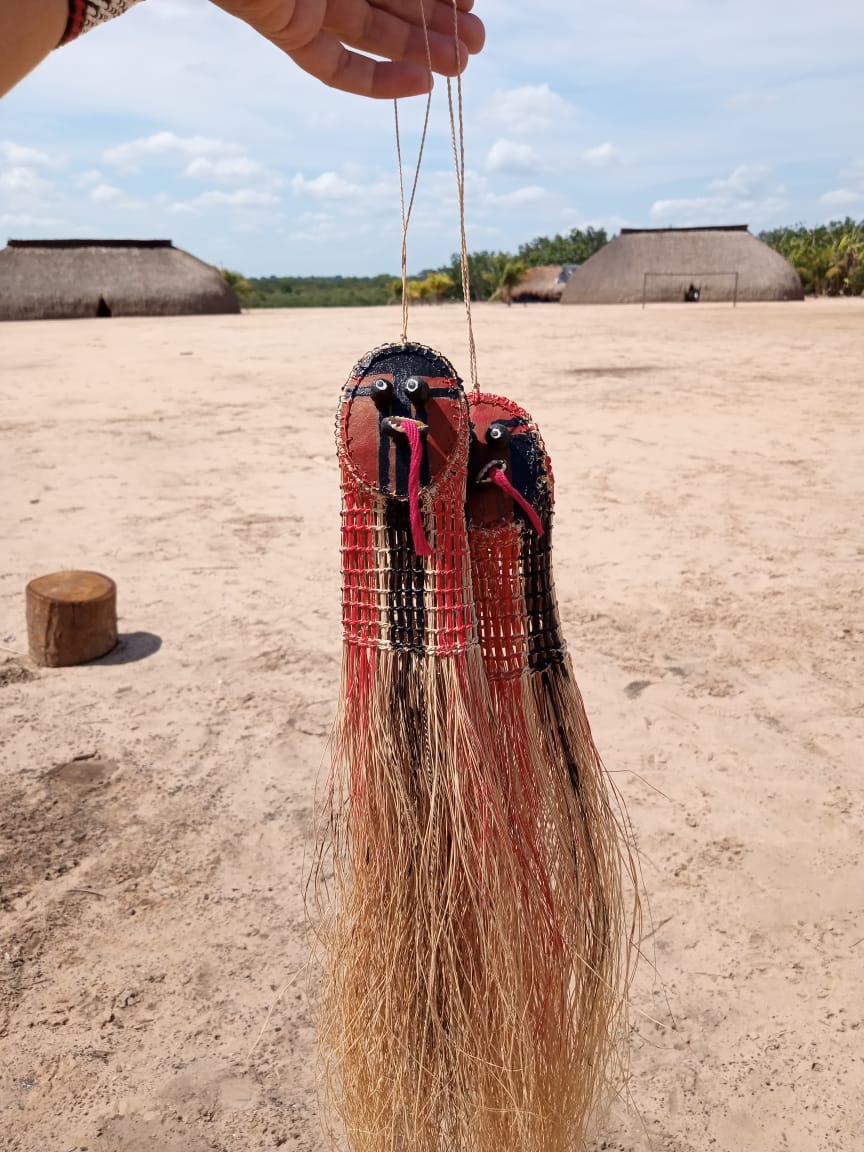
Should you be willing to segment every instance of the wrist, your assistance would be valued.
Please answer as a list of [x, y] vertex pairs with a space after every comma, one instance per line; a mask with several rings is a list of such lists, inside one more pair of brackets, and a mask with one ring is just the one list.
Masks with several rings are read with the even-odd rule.
[[0, 97], [21, 80], [56, 47], [60, 40], [68, 17], [68, 4], [66, 0], [0, 0]]

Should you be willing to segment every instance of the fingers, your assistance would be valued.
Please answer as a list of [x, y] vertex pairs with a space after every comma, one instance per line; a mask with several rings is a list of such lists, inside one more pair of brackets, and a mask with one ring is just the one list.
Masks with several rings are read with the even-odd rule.
[[[414, 24], [422, 28], [424, 13], [427, 27], [431, 30], [452, 38], [454, 31], [454, 9], [452, 0], [423, 0], [422, 14], [419, 0], [380, 0], [372, 0], [375, 6], [410, 24]], [[475, 16], [469, 14], [473, 6], [474, 0], [457, 0], [455, 18], [458, 23], [460, 39], [465, 43], [472, 54], [479, 52], [483, 47], [485, 40], [485, 29], [481, 21]]]
[[464, 69], [470, 55], [482, 50], [486, 34], [482, 22], [471, 12], [475, 0], [454, 0], [440, 0], [421, 0], [399, 0], [213, 0], [220, 7], [242, 19], [289, 55], [299, 66], [329, 86], [349, 92], [381, 99], [403, 98], [428, 92], [432, 85], [431, 71], [453, 77]]
[[432, 77], [427, 67], [416, 63], [406, 62], [377, 61], [348, 50], [336, 38], [322, 32], [303, 48], [288, 53], [298, 66], [330, 87], [354, 94], [379, 99], [399, 99], [427, 93], [432, 85]]
[[323, 30], [348, 47], [383, 57], [388, 60], [427, 65], [430, 59], [432, 70], [445, 75], [455, 75], [464, 68], [469, 53], [483, 46], [483, 26], [474, 16], [459, 14], [460, 39], [458, 56], [454, 32], [454, 16], [452, 8], [439, 3], [435, 7], [446, 19], [441, 32], [428, 25], [426, 34], [421, 26], [407, 21], [376, 5], [359, 4], [354, 0], [330, 0]]

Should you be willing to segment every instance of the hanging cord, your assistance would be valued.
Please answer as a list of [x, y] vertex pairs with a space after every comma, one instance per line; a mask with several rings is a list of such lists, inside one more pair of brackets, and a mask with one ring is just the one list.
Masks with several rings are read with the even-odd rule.
[[[418, 187], [420, 173], [430, 118], [432, 91], [431, 86], [427, 99], [420, 145], [410, 198], [406, 212], [404, 181], [398, 106], [398, 101], [394, 99], [394, 115], [397, 159], [398, 163], [402, 232], [401, 261], [402, 295], [402, 328], [401, 343], [407, 343], [409, 301], [407, 287], [407, 233]], [[432, 75], [432, 62], [424, 0], [419, 0], [429, 70]]]
[[[460, 230], [460, 255], [463, 296], [465, 303], [468, 335], [469, 373], [473, 393], [479, 394], [480, 389], [471, 305], [470, 271], [467, 246], [465, 219], [465, 163], [463, 95], [461, 69], [456, 76], [457, 101], [454, 105], [452, 80], [447, 78], [448, 102], [452, 144], [457, 182]], [[430, 118], [432, 95], [431, 88], [427, 100], [419, 153], [410, 198], [406, 209], [398, 102], [394, 100], [394, 118], [399, 179], [402, 226], [401, 276], [402, 280], [402, 344], [407, 343], [409, 303], [407, 284], [407, 234], [416, 195]], [[429, 71], [433, 71], [424, 0], [419, 0]], [[454, 43], [459, 69], [461, 65], [457, 2], [453, 0], [454, 24]]]
[[[458, 119], [454, 106], [452, 79], [447, 80], [448, 103], [453, 151], [457, 180], [457, 192], [459, 211], [461, 254], [461, 269], [463, 293], [466, 310], [469, 352], [469, 369], [472, 388], [476, 396], [480, 390], [471, 307], [470, 271], [467, 247], [465, 219], [465, 157], [463, 97], [461, 71], [456, 76]], [[457, 0], [453, 0], [454, 22], [454, 43], [458, 55], [460, 49]], [[461, 58], [457, 62], [461, 69]]]

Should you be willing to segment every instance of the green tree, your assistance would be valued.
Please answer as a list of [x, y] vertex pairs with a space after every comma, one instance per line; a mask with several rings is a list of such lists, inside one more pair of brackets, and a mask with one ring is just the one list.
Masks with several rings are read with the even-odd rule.
[[524, 261], [516, 260], [503, 256], [497, 261], [497, 266], [494, 275], [494, 287], [490, 299], [510, 304], [513, 290], [519, 283], [527, 271], [527, 267]]
[[[390, 274], [371, 277], [281, 277], [273, 276], [249, 279], [253, 290], [248, 306], [255, 308], [380, 306], [392, 302], [394, 278]], [[399, 288], [397, 300], [401, 300], [401, 281], [396, 281]]]
[[[467, 254], [471, 297], [472, 301], [481, 301], [490, 299], [499, 282], [502, 263], [514, 258], [509, 254], [483, 250]], [[454, 253], [449, 264], [445, 270], [453, 282], [452, 298], [463, 299], [461, 255]]]
[[802, 224], [793, 227], [779, 228], [761, 233], [760, 238], [784, 256], [799, 272], [805, 292], [816, 295], [860, 295], [864, 289], [864, 223], [849, 218], [810, 229]]
[[590, 227], [586, 229], [572, 229], [568, 235], [556, 235], [552, 237], [539, 237], [519, 247], [518, 256], [529, 267], [544, 265], [582, 264], [610, 241], [606, 230]]
[[434, 303], [438, 303], [449, 295], [452, 291], [454, 287], [454, 281], [449, 273], [441, 271], [428, 273], [423, 282], [428, 286], [428, 291], [429, 297]]
[[241, 273], [221, 267], [219, 271], [223, 279], [234, 291], [242, 305], [248, 305], [252, 294], [252, 285]]

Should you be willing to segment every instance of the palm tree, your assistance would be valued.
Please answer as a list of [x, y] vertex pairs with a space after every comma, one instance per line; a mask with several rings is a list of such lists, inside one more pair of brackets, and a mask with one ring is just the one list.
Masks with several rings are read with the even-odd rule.
[[833, 248], [833, 263], [827, 274], [834, 294], [859, 295], [864, 287], [864, 226], [856, 226], [853, 230], [845, 231]]
[[762, 234], [761, 238], [790, 261], [800, 274], [805, 292], [817, 295], [857, 295], [864, 292], [864, 221], [860, 222], [848, 218], [810, 229], [798, 224], [795, 228], [776, 229]]
[[454, 288], [454, 282], [450, 275], [445, 272], [431, 272], [425, 279], [424, 283], [428, 286], [429, 298], [435, 303], [439, 303]]
[[225, 281], [233, 290], [242, 304], [248, 304], [253, 294], [253, 289], [251, 284], [241, 273], [221, 267], [219, 271], [222, 277]]
[[490, 299], [510, 303], [513, 290], [521, 281], [527, 270], [525, 262], [521, 260], [515, 260], [503, 254], [496, 261], [496, 266], [492, 274], [493, 280], [489, 283], [493, 289]]

